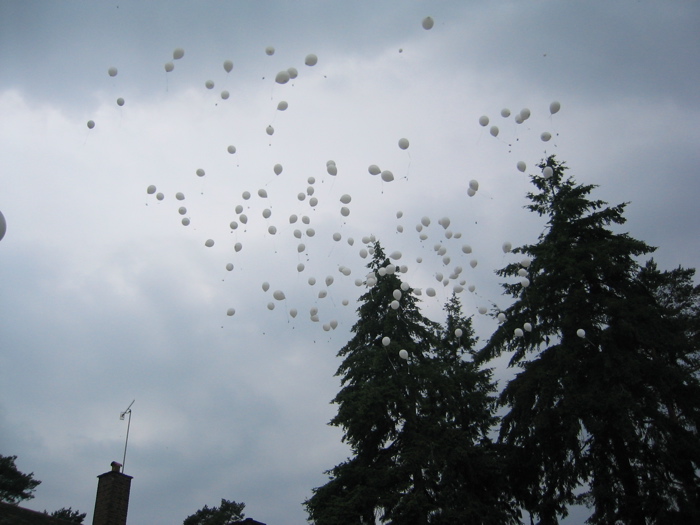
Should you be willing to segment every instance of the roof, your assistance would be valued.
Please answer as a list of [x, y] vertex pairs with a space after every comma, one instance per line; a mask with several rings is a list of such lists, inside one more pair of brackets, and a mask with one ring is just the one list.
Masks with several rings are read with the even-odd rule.
[[0, 502], [0, 525], [66, 525], [72, 522], [56, 518], [46, 514], [3, 502]]

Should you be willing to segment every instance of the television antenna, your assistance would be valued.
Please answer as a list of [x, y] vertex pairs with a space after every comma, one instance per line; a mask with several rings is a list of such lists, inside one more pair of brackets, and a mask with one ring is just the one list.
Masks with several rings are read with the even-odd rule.
[[135, 401], [134, 399], [130, 404], [120, 415], [120, 420], [124, 420], [126, 415], [128, 414], [128, 420], [126, 437], [122, 465], [122, 474], [124, 470], [128, 441], [130, 427], [131, 417], [132, 412], [131, 407]]

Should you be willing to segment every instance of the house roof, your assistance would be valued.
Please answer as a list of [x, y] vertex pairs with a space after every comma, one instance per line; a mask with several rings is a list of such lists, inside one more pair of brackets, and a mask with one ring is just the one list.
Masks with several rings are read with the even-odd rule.
[[0, 525], [66, 525], [72, 523], [62, 519], [56, 518], [46, 514], [3, 502], [0, 502]]

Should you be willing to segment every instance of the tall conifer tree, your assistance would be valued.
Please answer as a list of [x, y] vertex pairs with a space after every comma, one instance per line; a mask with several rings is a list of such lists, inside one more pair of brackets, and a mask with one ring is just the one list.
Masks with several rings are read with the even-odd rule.
[[[613, 207], [588, 197], [594, 186], [580, 185], [565, 174], [566, 166], [549, 156], [539, 167], [552, 171], [551, 177], [532, 176], [537, 192], [528, 194], [531, 204], [526, 207], [549, 220], [537, 243], [513, 250], [528, 257], [497, 272], [500, 276], [521, 278], [526, 268], [528, 282], [503, 285], [506, 292], [517, 300], [506, 311], [507, 318], [477, 357], [486, 361], [506, 351], [513, 352], [511, 363], [522, 369], [501, 393], [500, 402], [511, 410], [503, 418], [499, 439], [513, 451], [509, 474], [517, 501], [543, 524], [552, 524], [567, 513], [567, 506], [581, 502], [594, 509], [588, 523], [609, 524], [685, 523], [688, 516], [698, 516], [700, 395], [697, 373], [697, 337], [692, 338], [693, 309], [673, 310], [679, 285], [688, 286], [688, 275], [675, 278], [649, 267], [644, 273], [635, 258], [653, 251], [652, 247], [610, 228], [624, 223], [624, 204]], [[685, 456], [674, 458], [673, 447]]]
[[[488, 490], [499, 478], [494, 450], [479, 454], [489, 428], [493, 424], [490, 373], [478, 371], [474, 365], [462, 359], [474, 342], [471, 320], [462, 318], [458, 300], [448, 303], [448, 321], [445, 329], [421, 315], [413, 290], [401, 281], [379, 244], [375, 242], [370, 274], [367, 292], [360, 297], [359, 319], [352, 329], [355, 335], [338, 353], [344, 359], [338, 370], [342, 387], [334, 401], [339, 411], [330, 424], [343, 428], [345, 441], [350, 447], [353, 456], [327, 472], [331, 478], [305, 502], [311, 520], [318, 525], [385, 522], [396, 524], [477, 523], [508, 523], [512, 516], [511, 508], [503, 504], [503, 490], [492, 492]], [[408, 359], [399, 358], [400, 350], [407, 350]], [[490, 512], [483, 512], [491, 504]]]

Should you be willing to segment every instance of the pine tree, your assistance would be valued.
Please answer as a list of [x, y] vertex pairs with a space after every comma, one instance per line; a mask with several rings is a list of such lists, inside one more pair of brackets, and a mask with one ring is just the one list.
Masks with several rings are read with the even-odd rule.
[[[567, 513], [567, 506], [581, 502], [594, 509], [588, 523], [648, 524], [674, 522], [697, 512], [700, 393], [696, 369], [691, 364], [697, 354], [697, 339], [681, 334], [673, 325], [687, 325], [691, 316], [672, 311], [676, 293], [671, 291], [665, 307], [661, 299], [673, 280], [666, 274], [642, 271], [635, 259], [654, 249], [624, 233], [614, 233], [610, 228], [624, 223], [624, 204], [609, 208], [605, 202], [587, 198], [595, 186], [579, 185], [565, 174], [567, 167], [552, 156], [539, 165], [552, 176], [532, 176], [537, 192], [528, 194], [528, 209], [549, 219], [538, 243], [513, 250], [528, 257], [497, 272], [500, 276], [524, 279], [519, 283], [506, 283], [503, 289], [517, 300], [505, 312], [506, 318], [477, 357], [486, 361], [506, 351], [513, 352], [511, 363], [522, 369], [503, 391], [499, 401], [510, 410], [502, 419], [500, 441], [512, 451], [509, 473], [516, 499], [543, 524], [552, 524]], [[673, 457], [672, 446], [689, 453], [682, 458]], [[653, 276], [659, 285], [649, 286]]]
[[[461, 358], [474, 342], [470, 319], [462, 319], [458, 300], [454, 299], [448, 306], [448, 322], [445, 330], [420, 314], [413, 290], [401, 281], [379, 244], [375, 242], [367, 293], [360, 297], [359, 319], [352, 329], [354, 336], [338, 353], [344, 359], [338, 370], [342, 388], [333, 401], [339, 410], [329, 424], [343, 428], [345, 442], [350, 446], [352, 457], [328, 471], [330, 478], [326, 484], [315, 489], [313, 495], [305, 504], [311, 520], [318, 525], [384, 522], [398, 524], [469, 523], [508, 523], [509, 507], [501, 508], [502, 493], [483, 495], [490, 485], [483, 482], [496, 471], [493, 453], [477, 454], [493, 421], [492, 413], [490, 373], [480, 371]], [[480, 513], [492, 502], [498, 502], [493, 522]], [[407, 351], [408, 359], [400, 358], [400, 350]], [[485, 471], [478, 471], [479, 460]], [[461, 336], [454, 334], [459, 327]]]

